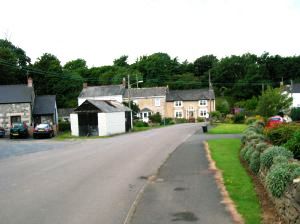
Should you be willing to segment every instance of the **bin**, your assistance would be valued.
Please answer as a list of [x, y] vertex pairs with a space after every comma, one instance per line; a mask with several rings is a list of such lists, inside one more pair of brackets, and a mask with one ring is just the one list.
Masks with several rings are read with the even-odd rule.
[[202, 126], [203, 133], [206, 133], [207, 131], [207, 124], [206, 126]]

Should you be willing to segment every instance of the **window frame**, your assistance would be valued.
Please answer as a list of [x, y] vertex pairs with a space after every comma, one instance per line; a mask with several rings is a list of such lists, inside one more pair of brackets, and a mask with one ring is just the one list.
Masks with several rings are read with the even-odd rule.
[[[174, 107], [183, 107], [183, 101], [174, 101]], [[178, 104], [178, 105], [177, 106], [177, 104]]]
[[[199, 114], [198, 115], [199, 115], [199, 117], [203, 117], [206, 118], [207, 115], [208, 113], [208, 110], [207, 109], [199, 109]], [[201, 114], [201, 113], [203, 113]], [[203, 114], [203, 115], [202, 115]]]
[[[199, 106], [207, 106], [208, 104], [208, 100], [199, 100]], [[203, 103], [204, 101], [204, 105]]]
[[[177, 118], [183, 118], [183, 111], [181, 110], [175, 110], [174, 113], [174, 117]], [[182, 114], [180, 115], [182, 116], [177, 116], [178, 113]]]
[[160, 107], [161, 105], [161, 99], [159, 98], [155, 98], [154, 100], [154, 104], [156, 107]]

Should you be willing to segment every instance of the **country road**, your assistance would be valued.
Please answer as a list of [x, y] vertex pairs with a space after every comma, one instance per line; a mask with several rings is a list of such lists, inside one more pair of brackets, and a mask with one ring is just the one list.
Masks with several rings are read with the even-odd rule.
[[59, 144], [54, 149], [17, 156], [15, 156], [0, 160], [0, 223], [9, 224], [102, 224], [123, 224], [132, 205], [142, 187], [147, 183], [143, 177], [155, 174], [171, 152], [193, 134], [202, 127], [198, 124], [182, 124], [143, 132], [135, 133], [100, 139], [79, 141], [72, 144]]

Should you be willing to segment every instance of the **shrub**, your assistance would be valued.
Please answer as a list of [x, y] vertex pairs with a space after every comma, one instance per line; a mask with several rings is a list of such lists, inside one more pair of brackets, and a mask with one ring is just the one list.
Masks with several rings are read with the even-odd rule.
[[284, 156], [280, 155], [281, 156], [275, 156], [273, 159], [273, 164], [276, 165], [282, 163], [288, 163], [288, 159]]
[[176, 124], [181, 123], [187, 123], [188, 122], [187, 119], [183, 118], [175, 118], [175, 122]]
[[148, 127], [149, 125], [149, 124], [140, 120], [135, 120], [137, 121], [134, 121], [133, 125], [136, 127]]
[[250, 159], [252, 155], [255, 151], [256, 150], [252, 147], [248, 147], [248, 149], [244, 156], [244, 160], [249, 164], [250, 163]]
[[254, 124], [252, 123], [256, 122], [257, 118], [256, 120], [256, 117], [249, 117], [247, 118], [246, 118], [245, 122], [247, 125]]
[[236, 123], [240, 124], [245, 122], [245, 115], [242, 113], [237, 113], [239, 114], [235, 114], [233, 117], [233, 122]]
[[300, 177], [300, 166], [296, 168], [295, 168], [293, 172], [291, 174], [291, 180], [293, 180]]
[[269, 169], [272, 166], [273, 162], [273, 158], [280, 155], [285, 157], [288, 159], [289, 159], [293, 157], [293, 154], [289, 151], [283, 147], [273, 146], [264, 151], [261, 155], [260, 160], [263, 168], [264, 167]]
[[71, 129], [71, 127], [70, 122], [66, 121], [59, 121], [58, 126], [59, 124], [59, 131], [63, 132], [68, 131], [72, 130]]
[[257, 174], [260, 168], [260, 153], [258, 151], [254, 151], [256, 152], [253, 152], [250, 158], [250, 162], [249, 166], [252, 171], [256, 174]]
[[256, 145], [256, 150], [261, 153], [266, 150], [269, 146], [266, 142], [261, 142]]
[[204, 122], [206, 120], [204, 118], [200, 117], [198, 117], [197, 120], [197, 122]]
[[299, 130], [300, 126], [296, 124], [290, 123], [292, 124], [282, 124], [277, 126], [270, 129], [265, 129], [265, 133], [269, 140], [275, 145], [282, 145], [288, 141], [293, 135], [293, 133], [297, 130]]
[[227, 114], [224, 120], [224, 123], [232, 124], [233, 123], [233, 119], [234, 115], [232, 114]]
[[242, 148], [240, 152], [240, 156], [244, 161], [245, 159], [245, 155], [250, 147], [248, 146], [246, 146]]
[[162, 118], [159, 112], [156, 113], [149, 116], [149, 120], [153, 123], [159, 123], [160, 124], [162, 120]]
[[165, 118], [162, 120], [162, 124], [168, 125], [172, 125], [176, 123], [174, 122], [173, 118]]
[[210, 113], [210, 116], [214, 122], [219, 121], [221, 120], [222, 116], [220, 112], [218, 111], [214, 111]]
[[300, 108], [292, 108], [291, 113], [291, 119], [294, 121], [300, 121]]
[[300, 160], [300, 130], [296, 131], [293, 135], [292, 138], [288, 140], [284, 146], [285, 147], [289, 150], [294, 154], [294, 158]]
[[281, 197], [285, 190], [287, 185], [290, 183], [291, 175], [289, 171], [289, 167], [287, 163], [281, 163], [270, 170], [266, 177], [266, 182], [268, 190], [269, 190], [274, 197]]

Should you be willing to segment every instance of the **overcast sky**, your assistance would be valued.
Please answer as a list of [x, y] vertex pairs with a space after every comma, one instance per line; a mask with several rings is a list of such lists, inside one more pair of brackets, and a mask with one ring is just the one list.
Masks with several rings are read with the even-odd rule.
[[113, 60], [123, 55], [128, 55], [130, 64], [140, 56], [160, 52], [168, 53], [172, 57], [177, 57], [181, 61], [186, 59], [191, 62], [202, 55], [213, 54], [220, 58], [234, 54], [239, 55], [248, 52], [260, 55], [265, 51], [271, 54], [279, 54], [285, 56], [300, 55], [300, 0], [83, 0], [8, 0], [0, 0], [1, 5], [0, 22], [0, 38], [8, 38], [13, 44], [22, 48], [33, 61], [44, 53], [51, 53], [57, 56], [62, 63], [79, 58], [85, 59], [89, 66], [98, 66], [112, 64]]

